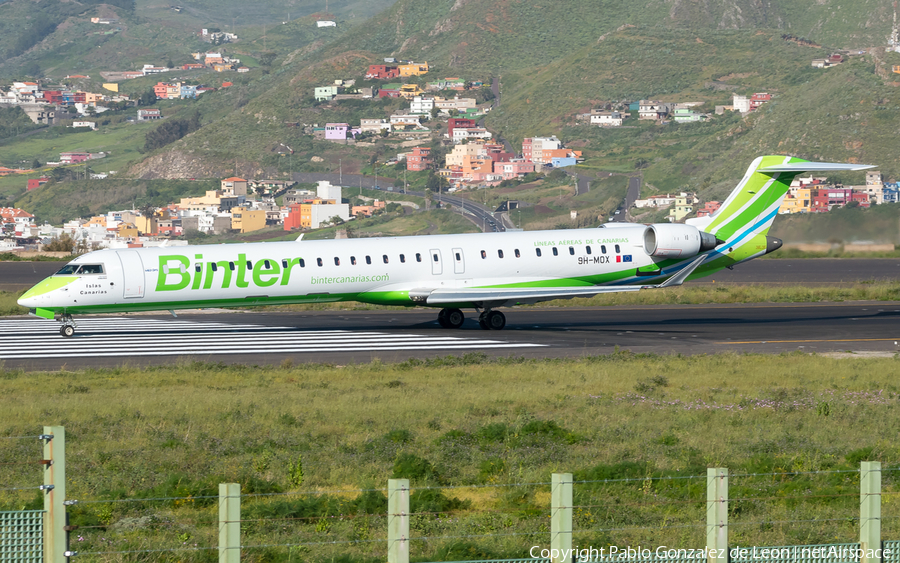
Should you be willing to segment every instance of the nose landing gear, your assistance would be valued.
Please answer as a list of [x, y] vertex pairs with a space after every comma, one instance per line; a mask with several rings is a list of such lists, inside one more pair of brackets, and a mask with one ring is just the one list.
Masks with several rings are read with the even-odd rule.
[[61, 325], [59, 331], [61, 336], [68, 338], [73, 336], [77, 325], [71, 315], [66, 314], [59, 317], [59, 321]]

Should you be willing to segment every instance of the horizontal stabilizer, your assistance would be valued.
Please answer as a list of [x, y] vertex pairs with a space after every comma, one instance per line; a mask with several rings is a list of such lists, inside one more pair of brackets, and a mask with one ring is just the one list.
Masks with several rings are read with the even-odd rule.
[[757, 171], [763, 173], [788, 172], [798, 173], [809, 172], [859, 171], [877, 167], [873, 165], [838, 163], [797, 162], [796, 162], [769, 166], [758, 168]]

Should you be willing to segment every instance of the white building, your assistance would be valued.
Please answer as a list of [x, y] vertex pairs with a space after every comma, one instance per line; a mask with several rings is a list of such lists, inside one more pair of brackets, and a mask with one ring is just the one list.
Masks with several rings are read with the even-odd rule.
[[449, 110], [453, 109], [460, 111], [477, 107], [476, 99], [472, 98], [463, 98], [455, 97], [452, 99], [443, 99], [439, 98], [435, 100], [435, 106], [443, 113], [449, 113]]
[[590, 123], [604, 127], [617, 127], [622, 125], [627, 116], [618, 111], [600, 111], [595, 113], [593, 111], [590, 117]]
[[342, 199], [341, 192], [341, 186], [334, 186], [328, 181], [319, 181], [316, 193], [317, 197], [324, 200], [333, 200], [340, 204]]
[[430, 97], [415, 96], [411, 102], [410, 107], [410, 114], [430, 115], [435, 106], [435, 99]]
[[392, 129], [391, 123], [385, 119], [361, 119], [360, 132], [365, 133], [370, 132], [379, 134], [384, 130], [390, 132]]
[[337, 204], [319, 204], [310, 206], [310, 216], [311, 228], [315, 229], [320, 227], [322, 223], [326, 223], [332, 218], [336, 216], [340, 217], [344, 221], [348, 221], [350, 217], [350, 204], [335, 203]]
[[750, 112], [750, 99], [746, 96], [739, 95], [735, 94], [733, 97], [733, 104], [734, 110], [745, 114]]
[[412, 126], [417, 127], [421, 127], [420, 117], [419, 115], [405, 114], [396, 114], [390, 116], [390, 123], [394, 128], [398, 127], [407, 127]]
[[459, 143], [464, 140], [473, 139], [488, 139], [492, 137], [492, 134], [484, 128], [454, 128], [452, 139], [453, 143]]

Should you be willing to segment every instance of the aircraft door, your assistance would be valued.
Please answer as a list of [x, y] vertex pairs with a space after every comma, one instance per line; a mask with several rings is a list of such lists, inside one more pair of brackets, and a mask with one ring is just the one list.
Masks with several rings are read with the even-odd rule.
[[133, 250], [126, 250], [122, 251], [116, 251], [122, 265], [124, 286], [124, 298], [142, 298], [144, 294], [145, 283], [144, 270], [141, 258], [138, 252]]
[[442, 267], [441, 254], [440, 250], [436, 249], [431, 249], [429, 252], [432, 267], [432, 271], [433, 275], [442, 275]]
[[454, 274], [465, 274], [465, 267], [463, 250], [460, 248], [454, 248], [452, 249], [454, 264]]

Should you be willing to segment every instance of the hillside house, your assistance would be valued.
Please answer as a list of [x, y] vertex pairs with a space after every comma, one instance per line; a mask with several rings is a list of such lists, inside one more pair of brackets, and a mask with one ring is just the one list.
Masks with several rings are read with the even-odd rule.
[[435, 106], [435, 102], [434, 98], [419, 96], [415, 96], [410, 103], [410, 114], [430, 115]]
[[462, 128], [458, 127], [454, 129], [451, 139], [454, 144], [473, 139], [488, 139], [492, 137], [492, 133], [481, 127], [476, 127]]
[[697, 217], [705, 217], [711, 215], [717, 211], [721, 207], [721, 202], [717, 201], [707, 201], [703, 207], [697, 210]]
[[447, 133], [448, 138], [452, 139], [454, 134], [455, 129], [460, 128], [473, 128], [477, 126], [476, 120], [465, 118], [452, 118], [448, 120]]
[[49, 181], [49, 178], [44, 176], [34, 179], [27, 179], [27, 191], [32, 191], [30, 190], [36, 189]]
[[146, 64], [142, 67], [141, 71], [144, 76], [166, 72], [170, 70], [166, 67], [158, 67], [150, 64]]
[[432, 158], [430, 157], [431, 149], [427, 147], [415, 147], [412, 151], [408, 153], [406, 158], [407, 166], [407, 170], [412, 171], [420, 171], [429, 169], [432, 166], [433, 162]]
[[92, 157], [91, 153], [75, 151], [76, 152], [66, 152], [60, 153], [60, 163], [64, 165], [84, 162], [91, 159]]
[[137, 112], [137, 121], [157, 120], [162, 118], [161, 110], [157, 109], [139, 109]]
[[182, 64], [182, 69], [185, 70], [200, 70], [204, 68], [205, 68], [203, 64], [197, 63], [188, 63], [183, 65]]
[[449, 78], [427, 83], [426, 90], [449, 90], [464, 91], [466, 88], [466, 82], [463, 78]]
[[477, 101], [473, 98], [463, 98], [455, 97], [452, 99], [447, 99], [435, 98], [435, 107], [437, 107], [440, 112], [447, 114], [451, 110], [455, 110], [458, 112], [463, 112], [469, 110], [473, 110], [477, 109]]
[[512, 159], [508, 161], [495, 161], [493, 165], [493, 170], [494, 174], [499, 174], [502, 180], [513, 179], [534, 172], [534, 164], [523, 159]]
[[418, 85], [414, 84], [403, 84], [399, 89], [399, 95], [406, 98], [413, 98], [417, 96], [421, 96], [424, 92]]
[[361, 119], [360, 130], [363, 133], [370, 133], [379, 134], [383, 131], [391, 132], [392, 126], [388, 120], [384, 119]]
[[554, 155], [550, 152], [561, 148], [561, 142], [554, 136], [549, 137], [543, 137], [527, 138], [523, 139], [523, 148], [522, 153], [525, 160], [537, 164], [549, 164], [553, 156], [565, 156], [563, 155]]
[[227, 196], [246, 196], [248, 192], [248, 181], [245, 179], [237, 177], [230, 177], [221, 181], [221, 192]]
[[737, 111], [743, 114], [749, 113], [751, 109], [750, 103], [750, 99], [746, 96], [739, 95], [735, 94], [733, 97], [733, 105], [734, 111]]
[[386, 80], [400, 77], [400, 72], [397, 66], [381, 65], [370, 65], [365, 76], [366, 80]]
[[92, 130], [97, 130], [97, 124], [92, 121], [72, 121], [72, 128], [88, 128]]
[[407, 129], [417, 129], [422, 127], [420, 122], [421, 116], [410, 114], [396, 114], [390, 116], [390, 123], [394, 130]]
[[325, 127], [325, 140], [336, 141], [346, 141], [349, 132], [355, 137], [355, 134], [351, 132], [350, 125], [346, 123], [327, 123]]
[[266, 225], [266, 211], [247, 208], [249, 207], [234, 207], [231, 211], [232, 220], [231, 223], [231, 229], [243, 233], [264, 229]]
[[695, 122], [703, 120], [704, 116], [687, 108], [676, 108], [672, 115], [674, 121], [678, 123]]
[[606, 111], [592, 110], [590, 117], [590, 123], [602, 127], [618, 127], [623, 125], [624, 121], [629, 115], [629, 114], [616, 111]]
[[410, 63], [398, 65], [399, 75], [402, 77], [418, 76], [427, 74], [429, 70], [429, 66], [427, 62], [420, 63], [408, 62]]
[[676, 222], [680, 221], [693, 212], [695, 208], [695, 205], [699, 203], [699, 199], [692, 193], [682, 192], [675, 198], [675, 204], [669, 212], [667, 219], [671, 222]]
[[771, 100], [771, 95], [767, 93], [756, 93], [751, 96], [750, 101], [750, 111], [754, 111], [764, 104]]
[[401, 96], [400, 90], [403, 85], [399, 83], [390, 83], [384, 85], [379, 89], [378, 94], [378, 98], [383, 98], [387, 97], [394, 98]]
[[639, 117], [640, 120], [655, 120], [657, 121], [665, 119], [668, 115], [669, 109], [668, 105], [661, 103], [663, 102], [648, 100], [641, 100], [638, 107]]

